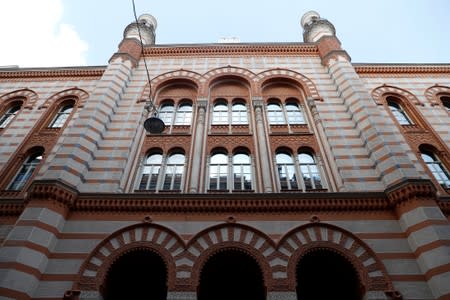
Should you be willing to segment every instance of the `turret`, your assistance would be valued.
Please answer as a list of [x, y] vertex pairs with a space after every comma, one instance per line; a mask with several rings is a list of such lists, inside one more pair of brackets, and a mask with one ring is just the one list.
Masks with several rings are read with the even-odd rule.
[[133, 22], [126, 27], [124, 31], [124, 39], [131, 38], [136, 38], [139, 42], [138, 24], [142, 38], [142, 43], [145, 45], [155, 45], [155, 31], [157, 27], [157, 21], [152, 15], [148, 14], [142, 14], [138, 19], [138, 23]]

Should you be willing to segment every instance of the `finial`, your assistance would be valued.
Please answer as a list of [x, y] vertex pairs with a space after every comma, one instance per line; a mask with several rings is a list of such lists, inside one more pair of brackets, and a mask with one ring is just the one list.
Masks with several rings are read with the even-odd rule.
[[303, 35], [304, 42], [311, 43], [317, 42], [321, 38], [324, 36], [335, 36], [336, 31], [332, 23], [325, 19], [321, 18], [317, 12], [313, 11], [308, 11], [302, 16], [301, 21], [301, 26], [304, 28]]

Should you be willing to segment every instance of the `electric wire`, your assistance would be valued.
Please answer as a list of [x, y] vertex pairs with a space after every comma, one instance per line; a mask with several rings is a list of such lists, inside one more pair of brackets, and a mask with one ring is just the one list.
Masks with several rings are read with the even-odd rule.
[[144, 46], [140, 28], [136, 12], [135, 2], [136, 1], [132, 0], [133, 12], [138, 32], [140, 42], [141, 46], [141, 55], [143, 59], [147, 77], [149, 88], [149, 93], [148, 98], [149, 100], [147, 104], [149, 106], [148, 109], [150, 113], [150, 109], [154, 109], [154, 105], [152, 99], [152, 95], [151, 80], [148, 68], [144, 54]]

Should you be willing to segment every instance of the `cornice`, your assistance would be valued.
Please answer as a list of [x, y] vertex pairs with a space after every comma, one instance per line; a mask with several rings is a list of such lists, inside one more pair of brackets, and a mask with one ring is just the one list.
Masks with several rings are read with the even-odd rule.
[[445, 74], [450, 75], [450, 64], [393, 64], [353, 64], [355, 69], [358, 74]]
[[2, 199], [0, 203], [0, 216], [18, 216], [22, 213], [25, 208], [25, 204], [23, 200], [14, 200], [6, 201]]
[[28, 198], [30, 201], [35, 200], [53, 201], [60, 204], [64, 205], [70, 208], [73, 206], [78, 196], [78, 191], [72, 187], [58, 180], [35, 180], [31, 186], [28, 191]]
[[388, 188], [386, 191], [387, 198], [389, 199], [390, 204], [394, 207], [408, 201], [415, 199], [436, 199], [436, 190], [433, 184], [430, 180], [416, 179], [409, 179], [401, 182]]
[[186, 56], [190, 57], [197, 56], [207, 57], [226, 56], [308, 56], [314, 56], [318, 55], [318, 49], [316, 44], [296, 43], [274, 43], [272, 44], [269, 43], [265, 44], [209, 44], [187, 45], [163, 45], [148, 47], [144, 48], [144, 54], [146, 57], [171, 56]]
[[0, 70], [0, 80], [12, 80], [17, 79], [21, 80], [26, 79], [39, 79], [54, 80], [81, 79], [99, 79], [103, 74], [106, 68], [107, 67], [90, 67], [80, 68], [48, 68], [24, 69], [20, 69]]
[[384, 210], [389, 209], [389, 204], [384, 193], [295, 193], [233, 194], [225, 193], [223, 194], [98, 194], [81, 194], [71, 209], [76, 211], [97, 212], [135, 212], [139, 211], [146, 212], [169, 213], [290, 213], [306, 211], [351, 211]]

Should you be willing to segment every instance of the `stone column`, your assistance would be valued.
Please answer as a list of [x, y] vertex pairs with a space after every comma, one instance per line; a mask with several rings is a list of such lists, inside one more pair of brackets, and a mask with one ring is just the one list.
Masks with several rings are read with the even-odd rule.
[[205, 120], [207, 104], [207, 99], [198, 99], [197, 104], [197, 118], [195, 131], [194, 144], [192, 156], [191, 169], [191, 173], [189, 189], [189, 193], [199, 193], [199, 182], [201, 173], [200, 172], [202, 163], [204, 138], [206, 133], [205, 132]]
[[167, 300], [196, 300], [197, 298], [196, 292], [171, 292], [169, 291], [167, 295]]
[[268, 292], [267, 295], [267, 300], [297, 300], [297, 295], [295, 291], [291, 292], [292, 291], [284, 292], [279, 291], [275, 291], [273, 292]]
[[257, 144], [260, 158], [261, 170], [261, 174], [263, 182], [263, 192], [269, 193], [273, 191], [271, 177], [270, 157], [269, 156], [264, 124], [262, 112], [264, 103], [262, 97], [253, 97], [252, 101], [255, 112]]

